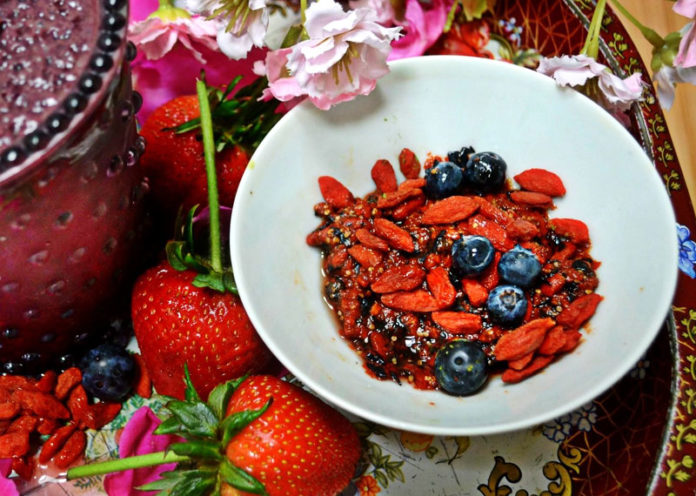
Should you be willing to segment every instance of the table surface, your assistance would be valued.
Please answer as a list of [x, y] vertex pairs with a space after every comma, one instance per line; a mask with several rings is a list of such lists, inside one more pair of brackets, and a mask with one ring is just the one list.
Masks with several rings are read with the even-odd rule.
[[[696, 205], [696, 146], [693, 139], [696, 134], [696, 86], [685, 84], [677, 85], [677, 91], [674, 105], [669, 111], [665, 111], [665, 116], [685, 181], [689, 190], [692, 204]], [[673, 2], [662, 0], [622, 0], [622, 3], [633, 16], [656, 31], [662, 36], [682, 28], [688, 20], [672, 11]], [[652, 47], [644, 38], [638, 29], [619, 15], [647, 66], [650, 65]]]

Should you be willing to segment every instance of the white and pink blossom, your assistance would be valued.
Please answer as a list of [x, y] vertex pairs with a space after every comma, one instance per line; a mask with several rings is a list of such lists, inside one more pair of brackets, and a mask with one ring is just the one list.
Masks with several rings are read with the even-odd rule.
[[678, 52], [674, 59], [674, 65], [678, 67], [685, 68], [696, 67], [696, 0], [678, 0], [672, 8], [675, 12], [692, 20], [682, 31], [682, 37], [680, 43]]
[[675, 85], [679, 83], [688, 83], [696, 85], [696, 67], [683, 68], [683, 67], [664, 65], [652, 76], [657, 84], [657, 94], [661, 107], [668, 110], [672, 107], [675, 96]]

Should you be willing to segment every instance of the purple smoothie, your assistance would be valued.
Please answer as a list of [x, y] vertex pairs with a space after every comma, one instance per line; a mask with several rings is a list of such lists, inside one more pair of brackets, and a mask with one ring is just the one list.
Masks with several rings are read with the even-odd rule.
[[62, 356], [75, 352], [89, 338], [104, 331], [110, 319], [126, 310], [130, 287], [142, 251], [144, 200], [148, 185], [137, 162], [145, 144], [136, 134], [134, 115], [139, 103], [131, 88], [128, 60], [134, 55], [125, 42], [127, 0], [0, 0], [0, 203], [0, 371], [25, 373], [60, 363]]

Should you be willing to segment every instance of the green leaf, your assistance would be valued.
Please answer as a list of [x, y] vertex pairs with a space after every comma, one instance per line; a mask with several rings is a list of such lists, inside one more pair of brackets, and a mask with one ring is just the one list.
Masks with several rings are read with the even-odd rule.
[[217, 272], [212, 272], [205, 274], [198, 274], [191, 283], [195, 286], [202, 288], [209, 288], [221, 292], [225, 292], [225, 287], [222, 278], [222, 274]]
[[223, 480], [235, 488], [242, 491], [254, 494], [264, 495], [268, 495], [262, 483], [250, 474], [240, 468], [235, 466], [226, 459], [220, 464], [220, 474]]
[[233, 381], [228, 381], [215, 387], [210, 393], [208, 397], [207, 404], [220, 420], [224, 418], [229, 401], [237, 386], [235, 385]]
[[204, 496], [215, 486], [216, 482], [215, 472], [193, 470], [187, 472], [184, 478], [175, 486], [169, 491], [169, 496]]
[[222, 441], [222, 446], [226, 446], [233, 437], [241, 430], [263, 414], [270, 406], [274, 398], [270, 398], [262, 408], [254, 410], [246, 410], [229, 415], [222, 423], [221, 426], [223, 434]]
[[200, 437], [213, 437], [217, 434], [218, 420], [213, 411], [205, 403], [199, 402], [192, 403], [175, 400], [169, 403], [167, 407], [172, 413], [180, 421], [184, 428], [181, 434], [188, 434]]
[[182, 424], [177, 417], [173, 416], [163, 421], [153, 432], [159, 435], [180, 433], [184, 429]]
[[162, 473], [161, 478], [142, 486], [135, 488], [139, 491], [166, 491], [170, 490], [184, 478], [183, 474], [176, 470]]
[[221, 452], [219, 443], [215, 441], [197, 440], [191, 440], [186, 442], [174, 443], [167, 448], [180, 456], [188, 456], [218, 461], [223, 458]]
[[184, 367], [184, 373], [185, 393], [185, 397], [186, 401], [191, 402], [201, 402], [201, 399], [192, 382], [187, 364], [185, 362]]
[[194, 253], [194, 242], [193, 229], [194, 219], [198, 206], [199, 205], [194, 205], [187, 213], [186, 223], [184, 225], [184, 239], [188, 246], [190, 251]]
[[188, 269], [188, 267], [184, 261], [185, 257], [185, 251], [186, 245], [184, 241], [169, 241], [166, 245], [165, 250], [168, 262], [176, 271], [184, 271]]

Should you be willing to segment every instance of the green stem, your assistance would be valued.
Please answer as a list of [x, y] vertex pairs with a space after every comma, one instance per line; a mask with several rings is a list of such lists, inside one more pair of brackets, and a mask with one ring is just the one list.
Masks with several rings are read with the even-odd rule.
[[223, 269], [221, 251], [219, 204], [216, 169], [215, 166], [215, 146], [214, 142], [211, 111], [205, 82], [201, 80], [197, 80], [196, 86], [200, 109], [200, 116], [205, 164], [206, 168], [210, 222], [210, 248], [211, 266], [214, 271], [221, 273]]
[[159, 0], [158, 5], [159, 3], [159, 8], [162, 8], [173, 7], [173, 0]]
[[306, 18], [307, 0], [300, 0], [301, 20], [302, 24], [304, 25]]
[[658, 33], [639, 22], [618, 0], [611, 0], [614, 7], [620, 12], [635, 26], [640, 30], [643, 35], [654, 47], [659, 48], [664, 45], [664, 40]]
[[189, 457], [178, 455], [172, 452], [157, 452], [148, 454], [113, 460], [70, 468], [67, 473], [67, 479], [71, 480], [79, 478], [101, 475], [116, 472], [171, 463], [177, 463], [191, 460]]
[[586, 41], [580, 53], [596, 59], [599, 53], [599, 42], [602, 24], [603, 19], [606, 7], [606, 0], [598, 0], [590, 24]]
[[159, 0], [158, 4], [158, 8], [149, 15], [147, 19], [154, 18], [159, 18], [165, 21], [171, 22], [181, 18], [190, 18], [191, 16], [189, 12], [183, 9], [175, 7], [172, 0]]
[[456, 11], [459, 5], [459, 0], [455, 0], [455, 1], [449, 11], [446, 20], [445, 24], [443, 28], [443, 32], [447, 33], [450, 30], [455, 17]]

